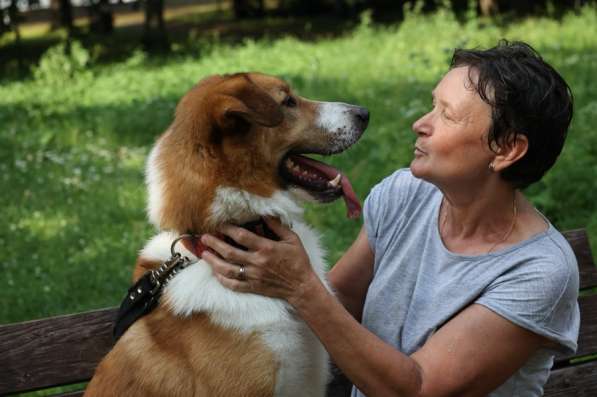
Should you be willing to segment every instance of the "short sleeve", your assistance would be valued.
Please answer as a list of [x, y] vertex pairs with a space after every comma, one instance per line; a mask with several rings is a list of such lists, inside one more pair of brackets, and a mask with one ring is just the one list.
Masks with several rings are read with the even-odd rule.
[[380, 184], [375, 185], [365, 200], [363, 213], [364, 219], [364, 223], [370, 247], [374, 253], [375, 252], [377, 236], [379, 232], [380, 215], [383, 211], [383, 203], [382, 196], [383, 186], [381, 182]]
[[364, 219], [364, 223], [370, 247], [375, 254], [377, 241], [383, 227], [384, 221], [392, 210], [390, 206], [396, 205], [396, 200], [399, 200], [400, 195], [399, 192], [400, 179], [406, 179], [408, 173], [407, 169], [400, 169], [387, 177], [373, 187], [365, 200], [363, 213]]
[[517, 325], [549, 339], [557, 344], [558, 350], [567, 353], [573, 353], [577, 347], [577, 341], [580, 322], [580, 315], [577, 301], [579, 288], [578, 271], [575, 258], [557, 257], [539, 258], [521, 263], [492, 282], [475, 302], [486, 307]]

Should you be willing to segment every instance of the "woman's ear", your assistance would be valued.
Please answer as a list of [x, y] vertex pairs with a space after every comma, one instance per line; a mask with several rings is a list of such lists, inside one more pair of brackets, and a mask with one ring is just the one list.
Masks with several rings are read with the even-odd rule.
[[504, 142], [498, 145], [495, 157], [491, 164], [492, 164], [492, 169], [497, 172], [504, 170], [522, 158], [528, 152], [528, 138], [522, 134], [516, 134], [513, 138], [504, 140]]

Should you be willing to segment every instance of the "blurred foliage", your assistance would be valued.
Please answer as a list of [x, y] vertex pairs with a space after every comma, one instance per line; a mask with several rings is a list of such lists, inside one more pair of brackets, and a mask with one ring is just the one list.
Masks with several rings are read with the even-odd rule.
[[90, 53], [77, 41], [66, 43], [61, 43], [47, 50], [40, 60], [38, 65], [33, 70], [34, 79], [40, 82], [44, 82], [52, 85], [63, 84], [78, 77], [86, 72], [91, 72], [87, 67], [90, 60]]
[[[175, 51], [168, 57], [149, 57], [139, 49], [126, 59], [108, 65], [95, 63], [94, 50], [75, 42], [54, 46], [43, 56], [30, 79], [3, 82], [0, 86], [0, 245], [0, 323], [9, 322], [118, 304], [127, 286], [137, 253], [154, 231], [145, 219], [144, 161], [154, 140], [170, 123], [178, 99], [201, 78], [210, 74], [255, 70], [283, 77], [303, 96], [324, 100], [336, 100], [368, 106], [372, 116], [370, 126], [358, 145], [346, 152], [326, 160], [345, 171], [362, 200], [373, 185], [396, 169], [409, 165], [415, 136], [410, 127], [413, 121], [431, 106], [430, 92], [447, 68], [454, 47], [492, 47], [501, 37], [529, 42], [564, 75], [576, 96], [576, 111], [566, 147], [553, 171], [527, 191], [534, 203], [561, 229], [587, 227], [595, 249], [597, 241], [597, 202], [593, 196], [597, 188], [597, 86], [593, 81], [597, 70], [597, 9], [589, 6], [556, 20], [536, 17], [508, 24], [477, 17], [473, 8], [464, 18], [443, 7], [428, 15], [419, 8], [406, 7], [402, 24], [382, 26], [373, 23], [369, 14], [364, 14], [358, 27], [341, 37], [309, 42], [290, 37], [254, 40], [246, 39], [240, 45], [193, 39], [183, 53]], [[361, 223], [347, 220], [343, 205], [339, 202], [324, 206], [308, 205], [307, 220], [321, 231], [332, 264], [355, 238]]]

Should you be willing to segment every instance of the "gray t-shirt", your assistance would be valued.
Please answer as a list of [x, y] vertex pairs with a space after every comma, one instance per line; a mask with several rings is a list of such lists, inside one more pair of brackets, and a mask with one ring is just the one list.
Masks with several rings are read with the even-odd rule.
[[[480, 304], [518, 325], [556, 342], [560, 351], [571, 352], [576, 350], [580, 318], [577, 300], [579, 284], [577, 263], [573, 252], [564, 237], [550, 224], [548, 230], [508, 248], [487, 254], [471, 256], [452, 253], [443, 245], [438, 228], [438, 215], [443, 193], [433, 185], [414, 177], [407, 168], [395, 172], [373, 188], [365, 202], [364, 221], [370, 245], [375, 255], [374, 276], [367, 293], [362, 319], [362, 324], [383, 340], [408, 356], [420, 349], [434, 332], [464, 308], [474, 303]], [[524, 397], [541, 396], [553, 361], [554, 350], [540, 349], [505, 383], [491, 393], [491, 397]], [[363, 396], [357, 389], [353, 388], [352, 397]]]

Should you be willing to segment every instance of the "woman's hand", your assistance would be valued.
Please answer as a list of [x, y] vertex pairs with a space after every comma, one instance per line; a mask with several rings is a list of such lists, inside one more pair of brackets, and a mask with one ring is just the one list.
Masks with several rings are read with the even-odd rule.
[[206, 234], [201, 237], [201, 242], [212, 249], [221, 256], [216, 255], [206, 249], [201, 256], [212, 268], [216, 277], [222, 285], [234, 291], [255, 293], [267, 296], [286, 300], [290, 303], [302, 299], [305, 291], [310, 283], [319, 281], [311, 266], [308, 256], [298, 236], [277, 219], [271, 218], [265, 218], [266, 223], [281, 240], [275, 241], [257, 235], [243, 228], [226, 224], [219, 230], [224, 234], [249, 250], [245, 251], [236, 248], [210, 234]]

